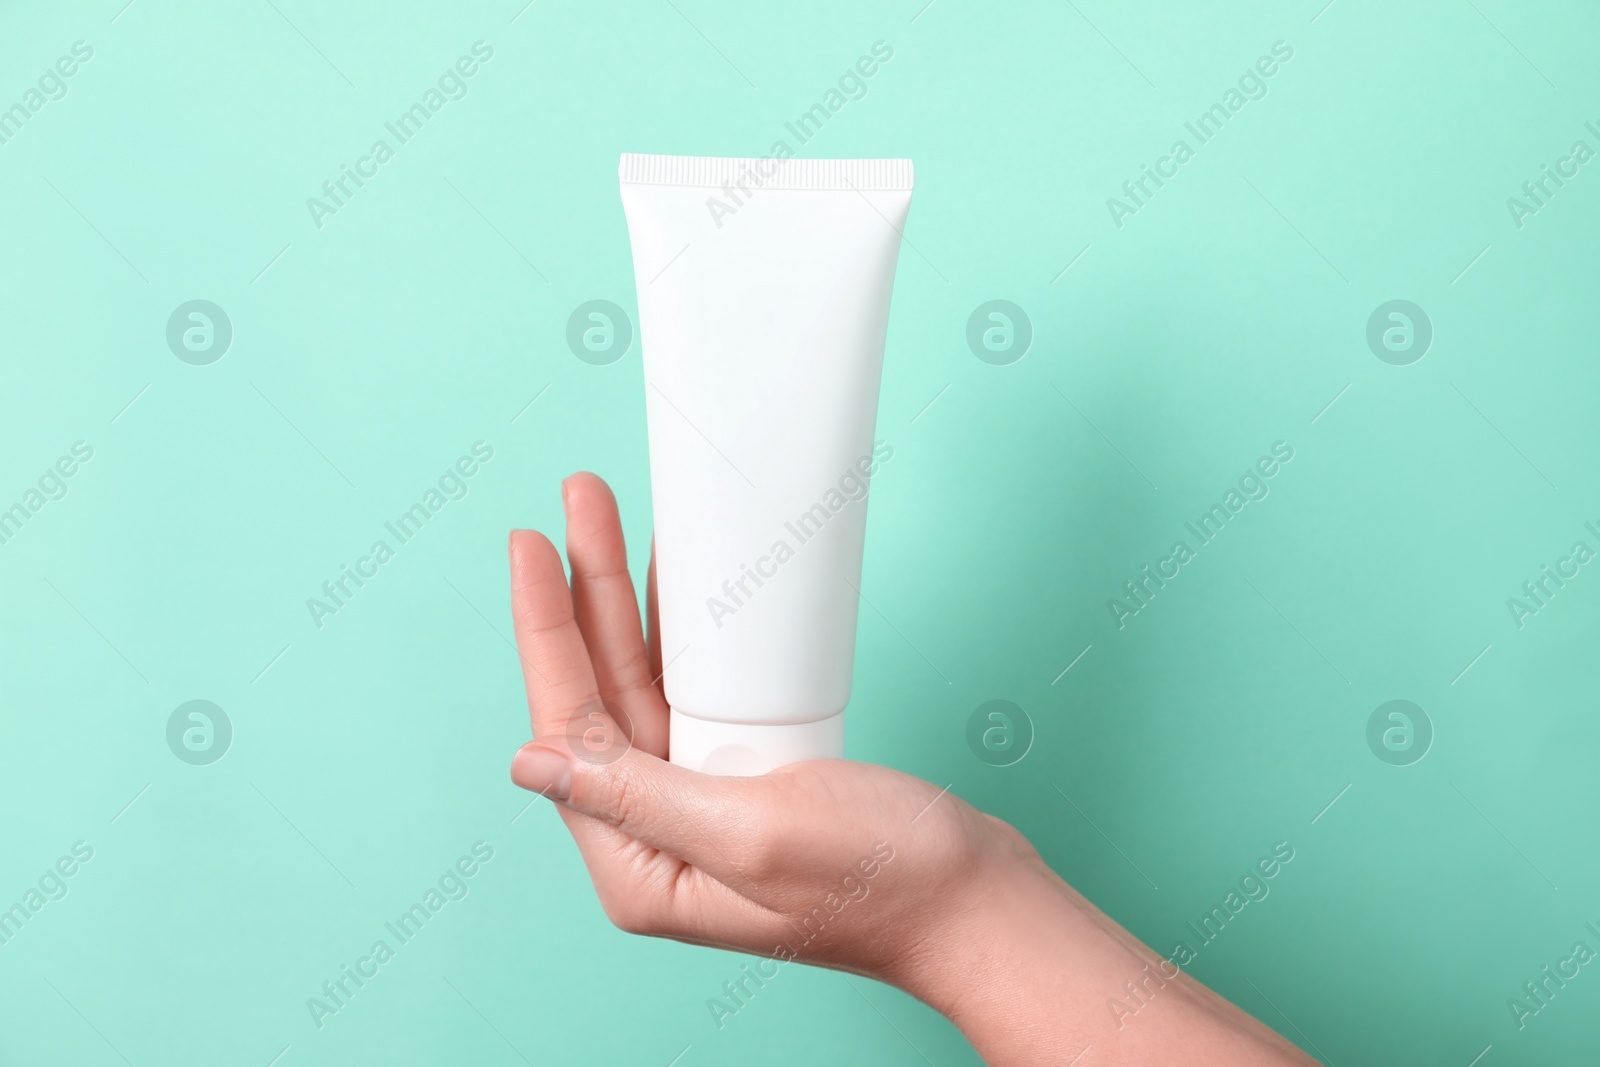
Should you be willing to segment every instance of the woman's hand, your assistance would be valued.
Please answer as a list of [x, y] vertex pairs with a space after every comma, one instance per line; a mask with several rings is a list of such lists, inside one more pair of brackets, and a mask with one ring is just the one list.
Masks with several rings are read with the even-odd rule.
[[650, 640], [643, 631], [614, 497], [602, 480], [582, 473], [564, 483], [570, 589], [557, 550], [537, 531], [516, 531], [510, 545], [515, 627], [536, 739], [516, 754], [511, 775], [519, 785], [555, 800], [580, 849], [606, 913], [623, 930], [820, 964], [907, 985], [932, 941], [975, 907], [985, 877], [1028, 861], [1034, 852], [1015, 830], [927, 782], [875, 765], [838, 760], [810, 761], [749, 779], [705, 775], [668, 763], [668, 714], [654, 633], [652, 566]]
[[515, 754], [512, 779], [554, 801], [581, 851], [606, 915], [623, 930], [856, 972], [900, 987], [950, 1017], [989, 1062], [1010, 1065], [1184, 1064], [1279, 1065], [1310, 1062], [1274, 1033], [1167, 964], [1053, 874], [1018, 831], [925, 781], [879, 766], [839, 760], [808, 761], [749, 778], [708, 776], [668, 763], [668, 713], [654, 623], [654, 567], [648, 589], [650, 638], [642, 627], [614, 497], [599, 477], [579, 473], [564, 484], [570, 588], [556, 547], [537, 531], [514, 531], [510, 543], [513, 613], [535, 739]]

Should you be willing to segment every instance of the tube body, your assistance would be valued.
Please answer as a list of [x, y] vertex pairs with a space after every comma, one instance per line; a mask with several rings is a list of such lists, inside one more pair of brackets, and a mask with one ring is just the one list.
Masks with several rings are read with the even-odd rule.
[[619, 174], [634, 261], [647, 407], [660, 631], [673, 761], [713, 773], [756, 774], [796, 760], [843, 756], [843, 711], [850, 695], [869, 480], [894, 452], [873, 438], [891, 291], [912, 185], [910, 160], [758, 160], [624, 155]]

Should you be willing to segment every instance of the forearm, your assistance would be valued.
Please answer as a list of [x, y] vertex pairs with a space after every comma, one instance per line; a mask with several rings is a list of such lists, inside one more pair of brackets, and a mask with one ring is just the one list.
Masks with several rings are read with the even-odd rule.
[[[987, 1062], [1005, 1067], [1130, 1064], [1216, 1064], [1273, 1067], [1314, 1062], [1274, 1032], [1166, 963], [1040, 864], [1019, 860], [1011, 870], [996, 873], [978, 903], [940, 922], [891, 980], [952, 1019]], [[1114, 1012], [1113, 998], [1137, 1011]]]

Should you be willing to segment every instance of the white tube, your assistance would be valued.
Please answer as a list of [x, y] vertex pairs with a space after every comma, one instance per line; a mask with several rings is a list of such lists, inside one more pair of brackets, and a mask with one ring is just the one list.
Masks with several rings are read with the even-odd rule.
[[635, 268], [647, 406], [661, 645], [671, 717], [671, 761], [718, 774], [757, 774], [799, 760], [843, 756], [843, 712], [850, 695], [869, 479], [894, 451], [873, 437], [891, 290], [914, 177], [910, 160], [782, 160], [623, 155], [619, 173]]

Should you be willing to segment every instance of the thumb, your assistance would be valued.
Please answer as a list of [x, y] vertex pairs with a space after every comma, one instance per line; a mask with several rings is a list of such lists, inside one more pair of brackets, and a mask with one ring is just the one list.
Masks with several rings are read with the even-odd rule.
[[726, 884], [749, 889], [753, 884], [747, 871], [758, 865], [759, 857], [771, 849], [764, 830], [772, 825], [772, 784], [763, 778], [713, 776], [686, 769], [631, 747], [620, 756], [600, 758], [580, 756], [559, 737], [529, 743], [517, 751], [510, 776], [519, 787], [547, 796], [568, 808], [607, 823], [631, 837], [700, 868]]

